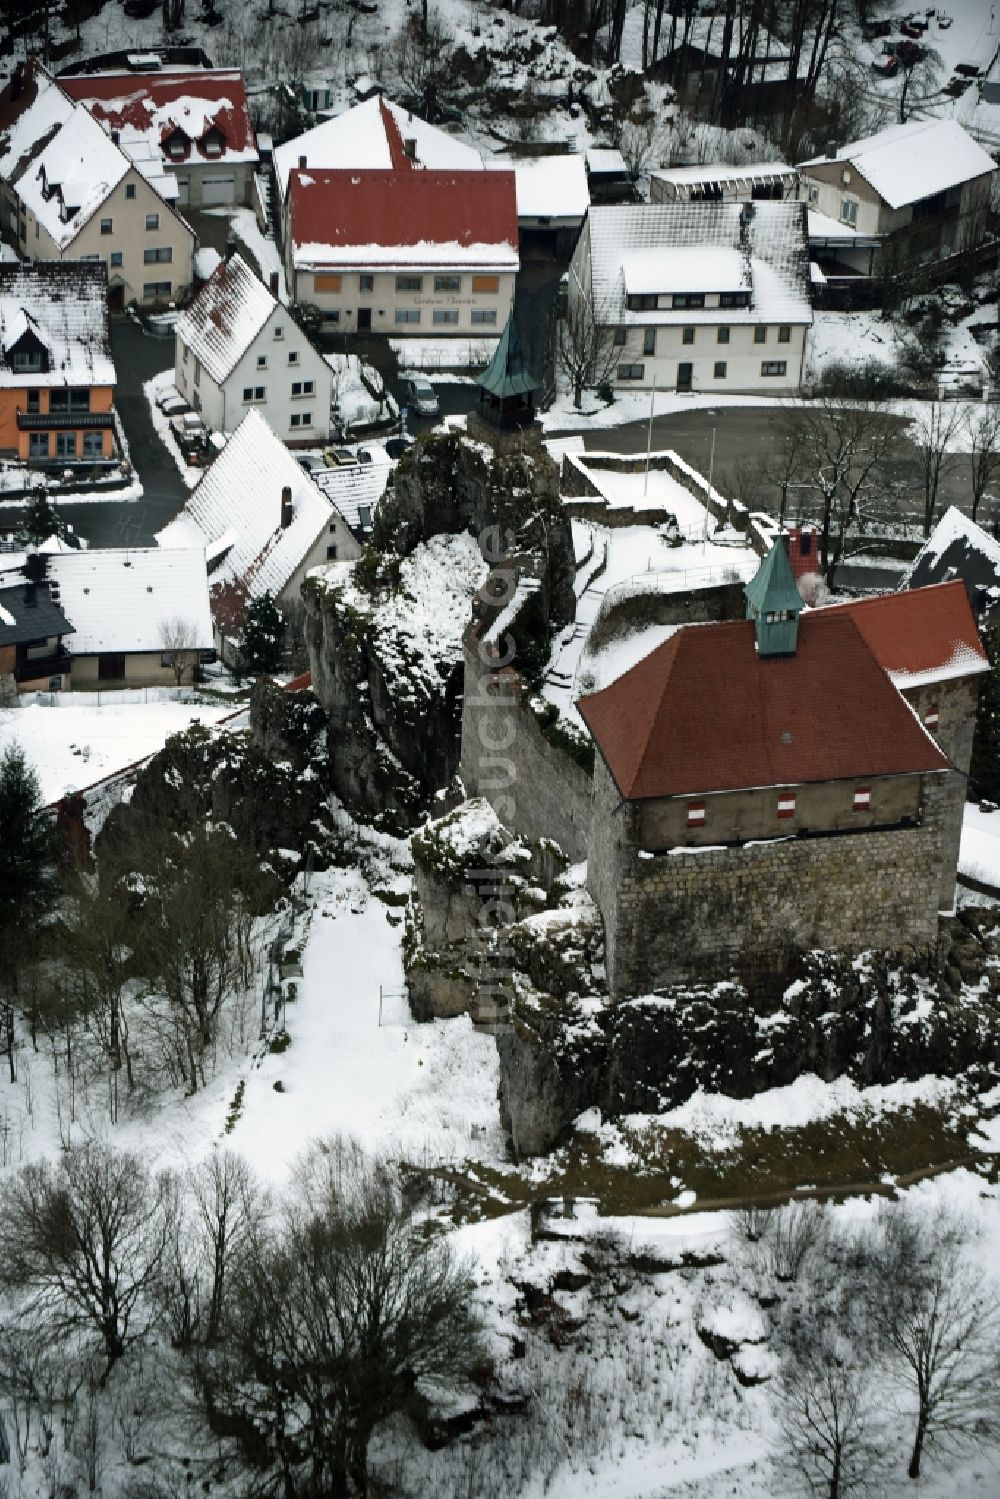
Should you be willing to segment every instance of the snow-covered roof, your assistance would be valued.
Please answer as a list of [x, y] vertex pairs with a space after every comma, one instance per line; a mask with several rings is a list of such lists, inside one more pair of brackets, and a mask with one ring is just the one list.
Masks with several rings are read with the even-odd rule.
[[721, 292], [733, 292], [750, 289], [750, 277], [746, 257], [736, 248], [711, 247], [683, 248], [668, 247], [637, 251], [624, 257], [622, 265], [626, 291], [630, 294]]
[[585, 164], [581, 155], [567, 154], [535, 157], [516, 161], [505, 159], [489, 163], [491, 169], [513, 168], [516, 181], [517, 212], [519, 219], [546, 218], [582, 222], [590, 203], [589, 189]]
[[180, 191], [176, 176], [166, 167], [160, 150], [147, 134], [130, 126], [123, 126], [118, 133], [118, 144], [147, 181], [167, 201], [176, 202]]
[[178, 340], [189, 347], [212, 380], [222, 384], [264, 327], [278, 303], [267, 288], [238, 253], [227, 260], [220, 263], [189, 307], [180, 313], [175, 324], [175, 333]]
[[586, 166], [588, 173], [601, 175], [606, 174], [624, 176], [628, 175], [627, 167], [621, 152], [613, 148], [591, 148], [586, 153]]
[[99, 549], [52, 554], [48, 561], [48, 577], [53, 596], [74, 624], [73, 652], [75, 656], [109, 652], [142, 652], [164, 650], [164, 628], [175, 621], [183, 621], [193, 630], [192, 649], [211, 649], [213, 642], [204, 551], [198, 547], [169, 551], [154, 547]]
[[61, 250], [68, 247], [130, 169], [131, 162], [82, 105], [77, 105], [52, 138], [22, 173], [17, 188], [19, 196]]
[[945, 512], [900, 582], [900, 587], [910, 589], [960, 578], [964, 583], [974, 608], [979, 609], [1000, 601], [1000, 543], [953, 505]]
[[996, 165], [992, 157], [955, 120], [933, 118], [910, 121], [889, 127], [869, 137], [844, 145], [834, 155], [814, 158], [801, 164], [800, 169], [807, 176], [810, 168], [841, 162], [848, 164], [864, 178], [890, 208], [897, 209], [994, 171]]
[[371, 531], [373, 517], [387, 486], [392, 466], [385, 463], [372, 463], [358, 466], [347, 466], [314, 471], [313, 476], [317, 485], [339, 512], [353, 533], [360, 538]]
[[[267, 592], [280, 595], [336, 512], [258, 411], [251, 409], [191, 494], [179, 515], [156, 538], [162, 548], [201, 546], [213, 553], [212, 586], [244, 580], [252, 598]], [[281, 527], [282, 489], [292, 490], [292, 521], [287, 527]]]
[[681, 190], [706, 184], [719, 186], [764, 183], [771, 183], [777, 180], [791, 181], [797, 177], [797, 168], [781, 160], [743, 165], [736, 165], [728, 163], [715, 163], [680, 166], [655, 170], [649, 175]]
[[[589, 214], [593, 301], [603, 319], [621, 324], [718, 322], [722, 315], [727, 323], [810, 323], [812, 319], [804, 205], [796, 202], [763, 201], [752, 205], [733, 203], [681, 203], [592, 207]], [[741, 290], [751, 290], [750, 307], [720, 309], [668, 309], [628, 310], [627, 294]], [[726, 285], [716, 284], [719, 275], [726, 277]]]
[[842, 239], [847, 240], [858, 237], [858, 231], [850, 225], [810, 208], [808, 212], [808, 232], [810, 240]]
[[[241, 74], [238, 70], [163, 71], [137, 77], [134, 72], [86, 75], [59, 80], [70, 97], [84, 104], [97, 119], [117, 128], [131, 127], [136, 135], [144, 135], [158, 156], [172, 138], [182, 137], [187, 147], [183, 158], [168, 157], [177, 164], [203, 161], [218, 164], [257, 162], [258, 153]], [[214, 131], [221, 140], [221, 148], [213, 153], [205, 149], [205, 139]]]
[[448, 267], [503, 271], [519, 269], [517, 211], [513, 172], [450, 172], [434, 170], [304, 171], [294, 169], [289, 181], [287, 233], [291, 236], [293, 262], [297, 269]]
[[72, 103], [56, 82], [41, 66], [32, 64], [24, 74], [18, 93], [12, 98], [12, 84], [7, 84], [2, 112], [5, 122], [0, 128], [0, 177], [5, 181], [15, 180], [20, 171], [73, 111]]
[[341, 114], [330, 118], [274, 150], [273, 158], [280, 196], [284, 199], [290, 173], [305, 156], [307, 168], [368, 169], [390, 169], [397, 167], [401, 141], [411, 166], [464, 171], [483, 169], [483, 161], [479, 151], [385, 99], [377, 95]]
[[[110, 345], [107, 306], [107, 273], [104, 264], [68, 261], [3, 263], [0, 267], [0, 388], [29, 388], [75, 386], [115, 386], [116, 376]], [[7, 353], [28, 331], [45, 346], [48, 370], [13, 371]]]

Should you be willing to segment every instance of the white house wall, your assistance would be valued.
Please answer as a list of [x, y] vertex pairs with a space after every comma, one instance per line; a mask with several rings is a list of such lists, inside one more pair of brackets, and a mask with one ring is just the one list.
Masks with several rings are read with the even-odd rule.
[[[798, 389], [801, 383], [806, 329], [801, 325], [786, 325], [787, 341], [779, 342], [780, 327], [763, 325], [765, 342], [755, 342], [753, 325], [720, 325], [729, 328], [729, 343], [719, 343], [719, 325], [699, 324], [695, 329], [694, 344], [683, 344], [681, 326], [655, 327], [655, 354], [644, 353], [645, 329], [630, 328], [620, 349], [614, 384], [620, 389], [650, 389], [655, 378], [656, 389], [678, 389], [678, 371], [681, 364], [692, 365], [690, 389], [696, 392], [784, 394]], [[764, 374], [764, 367], [784, 364], [782, 374]], [[622, 376], [624, 367], [641, 368], [641, 375]], [[725, 365], [724, 372], [715, 373], [717, 365]]]
[[[359, 331], [358, 308], [367, 308], [371, 314], [371, 332], [388, 337], [439, 336], [491, 337], [500, 334], [513, 306], [516, 277], [514, 271], [496, 273], [421, 266], [405, 272], [372, 272], [372, 291], [361, 291], [361, 272], [354, 270], [320, 272], [290, 269], [290, 281], [294, 288], [294, 300], [315, 304], [323, 314], [327, 327], [338, 326], [349, 332]], [[473, 291], [473, 279], [478, 276], [496, 276], [497, 291]], [[436, 276], [459, 276], [459, 288], [451, 291], [435, 290]], [[397, 288], [397, 274], [421, 278], [420, 290], [408, 291]], [[397, 322], [397, 313], [418, 313], [418, 321]], [[434, 312], [455, 314], [455, 321], [435, 321]], [[328, 290], [330, 278], [340, 275], [340, 291]], [[493, 314], [488, 322], [474, 319], [474, 314]]]
[[[196, 359], [178, 337], [175, 355], [175, 380], [179, 392], [201, 413], [206, 425], [217, 431], [232, 432], [237, 428], [251, 406], [257, 406], [277, 436], [284, 441], [311, 444], [326, 441], [329, 435], [332, 371], [290, 315], [286, 307], [279, 305], [221, 386], [212, 381], [203, 368], [198, 372]], [[313, 394], [294, 396], [291, 387], [313, 381]], [[244, 400], [244, 391], [264, 388], [264, 399]], [[305, 426], [301, 419], [308, 414], [313, 420]], [[297, 363], [289, 363], [290, 355], [297, 355]], [[262, 369], [258, 364], [259, 358], [267, 362]]]

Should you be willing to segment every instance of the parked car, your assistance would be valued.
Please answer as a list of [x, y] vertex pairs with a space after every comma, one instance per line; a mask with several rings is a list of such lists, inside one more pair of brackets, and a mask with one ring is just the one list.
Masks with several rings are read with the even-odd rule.
[[871, 65], [873, 70], [880, 76], [887, 78], [893, 78], [898, 71], [898, 62], [896, 56], [890, 53], [885, 53], [874, 59]]
[[413, 443], [413, 439], [402, 435], [387, 439], [383, 445], [386, 453], [391, 460], [398, 461]]
[[900, 31], [906, 37], [913, 39], [918, 39], [922, 38], [924, 27], [915, 25], [912, 21], [908, 20], [900, 24]]
[[939, 29], [949, 29], [953, 23], [952, 15], [942, 12], [937, 14], [937, 25]]
[[922, 33], [927, 30], [929, 23], [927, 13], [912, 13], [907, 19], [907, 23], [915, 28]]
[[440, 414], [440, 403], [436, 393], [428, 381], [416, 377], [407, 381], [404, 388], [407, 403], [411, 409], [420, 415], [429, 416], [436, 416]]
[[162, 390], [157, 394], [156, 403], [159, 410], [168, 418], [185, 414], [191, 410], [190, 406], [186, 399], [180, 395], [176, 388], [172, 385]]
[[358, 465], [358, 458], [348, 450], [343, 448], [326, 448], [323, 455], [324, 460], [328, 467], [349, 467]]

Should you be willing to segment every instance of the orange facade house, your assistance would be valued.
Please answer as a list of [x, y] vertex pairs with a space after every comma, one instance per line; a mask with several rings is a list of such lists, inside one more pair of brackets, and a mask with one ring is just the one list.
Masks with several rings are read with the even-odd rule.
[[0, 456], [40, 467], [88, 466], [115, 460], [116, 450], [113, 406], [115, 371], [110, 349], [107, 304], [107, 271], [103, 264], [89, 262], [0, 264]]

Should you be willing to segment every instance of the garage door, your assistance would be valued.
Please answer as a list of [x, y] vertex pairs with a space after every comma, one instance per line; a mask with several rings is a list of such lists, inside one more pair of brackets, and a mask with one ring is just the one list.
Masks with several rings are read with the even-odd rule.
[[178, 176], [176, 180], [178, 191], [177, 201], [178, 206], [187, 206], [189, 202], [189, 178]]
[[235, 173], [221, 175], [204, 178], [202, 186], [202, 201], [204, 206], [223, 205], [233, 204], [235, 200]]

